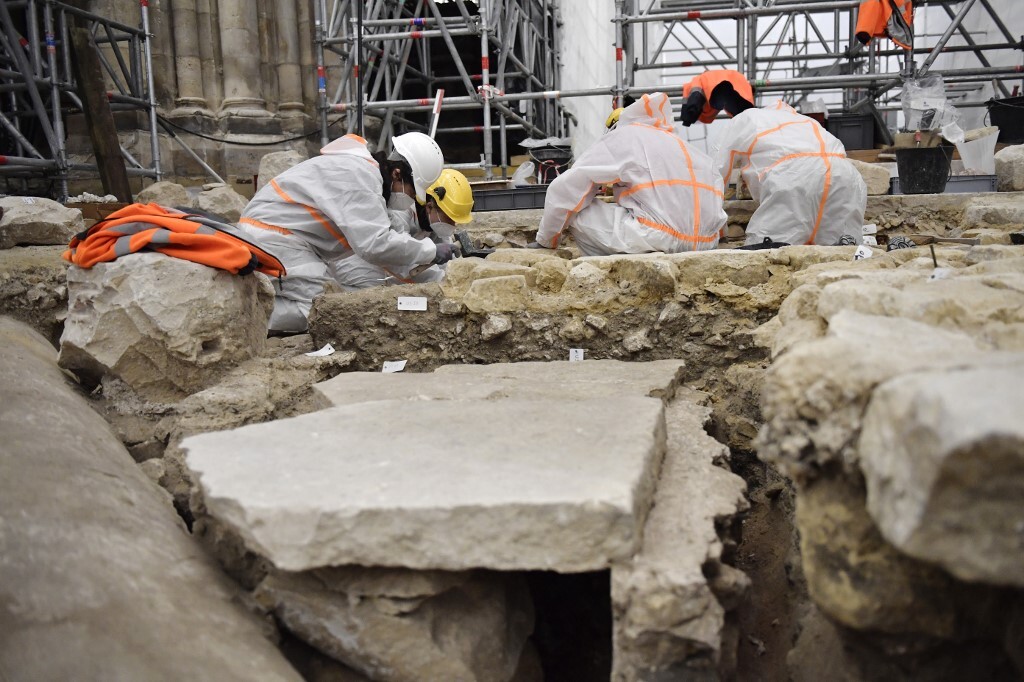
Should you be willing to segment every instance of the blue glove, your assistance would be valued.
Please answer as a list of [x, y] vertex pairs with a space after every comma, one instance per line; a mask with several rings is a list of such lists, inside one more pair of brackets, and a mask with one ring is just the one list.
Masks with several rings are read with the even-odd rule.
[[547, 249], [548, 247], [540, 244], [535, 241], [527, 244], [525, 248], [532, 249]]
[[456, 251], [454, 244], [442, 243], [435, 244], [436, 254], [432, 262], [437, 265], [446, 263], [456, 256]]

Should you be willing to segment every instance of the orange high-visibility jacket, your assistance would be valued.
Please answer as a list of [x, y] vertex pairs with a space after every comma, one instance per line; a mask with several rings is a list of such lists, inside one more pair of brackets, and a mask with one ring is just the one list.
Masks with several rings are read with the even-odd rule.
[[116, 211], [86, 231], [73, 237], [62, 258], [80, 267], [89, 268], [97, 263], [111, 261], [121, 256], [145, 250], [155, 251], [237, 274], [247, 274], [255, 270], [274, 277], [286, 275], [285, 267], [278, 258], [247, 240], [230, 225], [200, 216], [165, 208], [154, 203], [146, 204], [135, 203]]
[[863, 0], [859, 6], [855, 35], [860, 42], [866, 45], [875, 37], [888, 37], [901, 47], [909, 50], [912, 46], [913, 8], [912, 0]]
[[698, 120], [703, 123], [710, 124], [720, 111], [712, 108], [710, 103], [711, 95], [715, 87], [724, 82], [729, 82], [740, 96], [753, 104], [754, 100], [753, 92], [750, 84], [744, 76], [737, 71], [729, 69], [708, 70], [695, 77], [683, 87], [683, 95], [684, 101], [695, 88], [703, 93], [706, 101], [702, 112]]

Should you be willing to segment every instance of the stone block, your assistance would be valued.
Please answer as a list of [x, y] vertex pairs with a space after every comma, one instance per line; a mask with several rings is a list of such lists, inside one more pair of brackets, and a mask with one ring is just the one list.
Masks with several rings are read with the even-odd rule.
[[69, 264], [61, 259], [65, 247], [51, 246], [17, 248], [0, 250], [0, 315], [7, 315], [27, 324], [50, 340], [55, 347], [58, 343], [67, 309], [67, 293], [66, 272]]
[[873, 163], [867, 163], [850, 158], [850, 162], [860, 173], [867, 187], [868, 195], [885, 195], [889, 194], [890, 188], [890, 174], [887, 168]]
[[168, 181], [159, 181], [145, 188], [136, 194], [135, 201], [139, 203], [154, 203], [166, 207], [191, 208], [191, 200], [185, 187], [179, 184]]
[[[614, 619], [613, 679], [628, 682], [641, 680], [698, 678], [699, 674], [713, 671], [722, 643], [722, 633], [726, 626], [725, 611], [708, 584], [707, 573], [721, 570], [722, 544], [716, 529], [716, 520], [732, 516], [747, 508], [744, 480], [712, 462], [728, 456], [728, 449], [703, 430], [712, 409], [679, 397], [666, 408], [667, 448], [652, 507], [645, 525], [642, 545], [634, 557], [613, 567], [611, 576]], [[739, 573], [741, 585], [750, 582]]]
[[10, 196], [0, 198], [0, 249], [9, 249], [16, 246], [49, 245], [67, 245], [73, 236], [85, 229], [81, 211], [65, 207], [59, 203], [45, 198]]
[[529, 299], [529, 292], [526, 278], [521, 274], [506, 276], [499, 276], [473, 280], [463, 299], [464, 305], [471, 311], [480, 313], [495, 312], [508, 312], [524, 310]]
[[486, 258], [487, 262], [498, 262], [514, 264], [529, 267], [533, 267], [540, 263], [554, 259], [566, 261], [567, 259], [562, 258], [552, 250], [544, 249], [528, 249], [506, 248], [497, 250]]
[[266, 325], [273, 299], [272, 287], [263, 275], [241, 276], [157, 253], [137, 253], [87, 269], [72, 267], [68, 270], [69, 311], [61, 341], [60, 365], [79, 374], [87, 383], [96, 384], [106, 375], [118, 378], [147, 400], [170, 403], [211, 385], [238, 363], [261, 353], [266, 344]]
[[869, 510], [886, 539], [903, 553], [938, 565], [965, 581], [1024, 587], [1021, 534], [1024, 524], [1024, 430], [1021, 420], [1021, 386], [1024, 382], [1024, 354], [1016, 354], [1017, 363], [991, 368], [983, 365], [947, 371], [921, 372], [892, 380], [880, 386], [873, 394], [865, 416], [859, 444], [860, 459], [867, 485]]
[[476, 566], [501, 570], [556, 570], [566, 572], [598, 570], [632, 554], [637, 544], [664, 447], [664, 421], [660, 399], [625, 397], [582, 400], [567, 410], [565, 400], [503, 400], [500, 419], [495, 420], [495, 406], [484, 401], [426, 401], [409, 411], [407, 401], [379, 401], [336, 407], [298, 417], [187, 438], [182, 443], [189, 467], [200, 483], [209, 514], [237, 530], [249, 547], [286, 571], [350, 564], [460, 570]]
[[1024, 191], [1002, 194], [984, 194], [973, 197], [965, 207], [961, 224], [964, 229], [989, 226], [1010, 226], [1015, 229], [1024, 226]]
[[243, 196], [227, 185], [219, 185], [209, 189], [204, 189], [196, 198], [194, 204], [195, 208], [223, 217], [227, 222], [234, 223], [238, 221], [248, 202]]
[[1007, 146], [995, 154], [995, 161], [997, 180], [997, 190], [1002, 191], [1024, 191], [1024, 144]]
[[0, 412], [4, 443], [0, 450], [0, 589], [0, 669], [5, 680], [43, 680], [301, 680], [263, 634], [263, 624], [242, 606], [240, 594], [191, 538], [165, 496], [136, 465], [108, 425], [56, 366], [56, 353], [46, 340], [22, 325], [0, 317], [0, 383], [5, 387]]
[[489, 682], [509, 682], [516, 672], [526, 641], [533, 628], [533, 613], [529, 595], [520, 577], [487, 572], [461, 573], [425, 572], [394, 569], [347, 567], [299, 573], [272, 572], [257, 588], [257, 599], [283, 622], [294, 635], [377, 682], [415, 682], [421, 680], [459, 680]]
[[257, 191], [267, 184], [278, 175], [288, 169], [308, 159], [307, 155], [299, 151], [292, 150], [267, 153], [260, 159], [258, 172]]

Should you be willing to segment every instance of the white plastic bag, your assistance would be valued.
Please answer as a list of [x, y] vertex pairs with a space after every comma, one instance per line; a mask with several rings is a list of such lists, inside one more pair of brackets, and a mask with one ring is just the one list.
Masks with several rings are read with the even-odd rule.
[[535, 164], [531, 161], [527, 161], [519, 166], [512, 176], [509, 181], [511, 187], [522, 187], [530, 184], [529, 179], [535, 177], [536, 169]]

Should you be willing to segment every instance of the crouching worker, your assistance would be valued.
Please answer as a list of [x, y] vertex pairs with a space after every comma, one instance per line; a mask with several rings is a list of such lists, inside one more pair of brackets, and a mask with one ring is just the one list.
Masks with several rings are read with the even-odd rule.
[[754, 200], [759, 204], [746, 227], [746, 246], [765, 243], [835, 245], [847, 234], [843, 243], [862, 243], [862, 229], [868, 191], [860, 173], [846, 157], [844, 145], [814, 120], [799, 113], [781, 101], [772, 106], [747, 110], [737, 115], [723, 132], [716, 161], [723, 179], [728, 181], [735, 163], [739, 160], [742, 175]]
[[[726, 220], [722, 199], [722, 180], [715, 171], [710, 157], [691, 147], [675, 133], [670, 122], [671, 109], [667, 94], [655, 93], [643, 97], [623, 110], [614, 129], [609, 131], [577, 159], [571, 168], [556, 178], [547, 189], [544, 211], [537, 235], [538, 247], [555, 248], [563, 231], [569, 230], [584, 256], [657, 252], [672, 253], [712, 249], [717, 246], [720, 231]], [[595, 199], [602, 185], [612, 185], [614, 204]]]
[[708, 70], [694, 78], [683, 87], [683, 102], [679, 119], [683, 126], [688, 127], [698, 121], [707, 124], [712, 123], [720, 111], [725, 110], [729, 116], [734, 116], [754, 106], [754, 95], [750, 84], [744, 76], [737, 71], [728, 69]]
[[[444, 169], [436, 182], [427, 189], [425, 205], [417, 206], [417, 221], [412, 221], [407, 213], [389, 210], [392, 221], [392, 229], [437, 244], [453, 244], [454, 225], [470, 223], [474, 197], [469, 182], [461, 172], [451, 169]], [[383, 267], [371, 264], [356, 255], [332, 263], [331, 271], [335, 279], [345, 290], [350, 291], [379, 286], [440, 281], [444, 278], [445, 265], [402, 267]], [[390, 199], [393, 185], [397, 188], [398, 179], [385, 179], [384, 196]]]
[[[354, 254], [373, 264], [390, 267], [411, 267], [448, 262], [455, 252], [453, 246], [418, 239], [392, 229], [387, 206], [415, 221], [415, 200], [424, 201], [426, 189], [438, 178], [443, 167], [443, 154], [435, 142], [423, 133], [409, 133], [393, 138], [395, 150], [384, 169], [372, 157], [363, 138], [353, 135], [342, 136], [321, 149], [321, 155], [296, 165], [273, 179], [254, 196], [241, 215], [240, 226], [259, 244], [279, 256], [288, 271], [286, 276], [274, 282], [276, 298], [268, 329], [273, 332], [305, 332], [312, 301], [330, 278], [329, 266], [331, 262]], [[386, 202], [382, 190], [382, 173], [395, 180], [390, 202]]]

